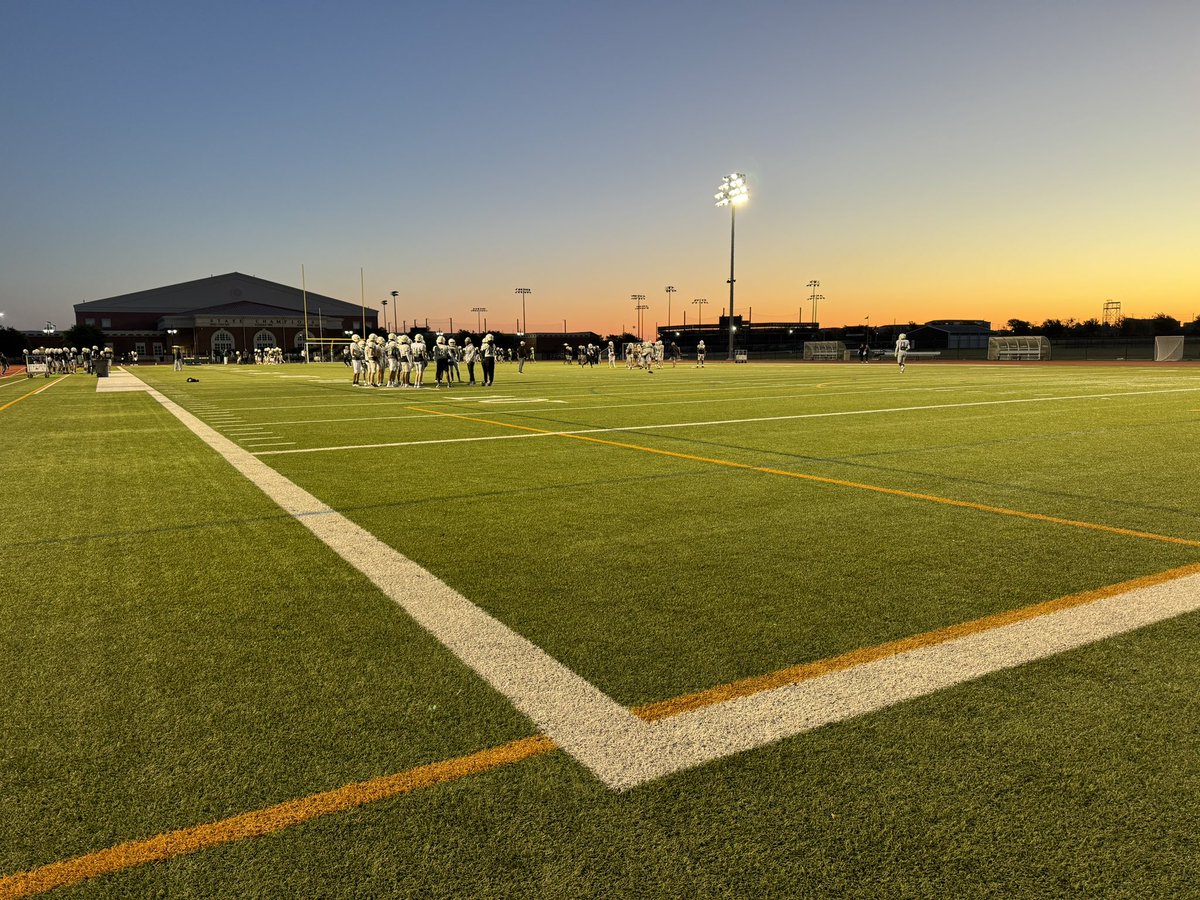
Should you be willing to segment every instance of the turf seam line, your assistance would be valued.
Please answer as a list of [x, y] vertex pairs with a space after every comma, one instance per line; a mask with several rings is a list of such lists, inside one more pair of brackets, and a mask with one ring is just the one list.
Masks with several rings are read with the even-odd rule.
[[[624, 449], [635, 450], [663, 456], [802, 480], [809, 482], [863, 490], [908, 499], [934, 503], [972, 510], [1136, 538], [1200, 548], [1200, 540], [1196, 540], [1059, 517], [892, 488], [768, 467], [597, 438], [582, 433], [558, 432], [534, 427], [448, 412], [439, 412], [433, 414], [551, 436], [557, 436]], [[413, 410], [431, 412], [417, 407], [409, 407]]]

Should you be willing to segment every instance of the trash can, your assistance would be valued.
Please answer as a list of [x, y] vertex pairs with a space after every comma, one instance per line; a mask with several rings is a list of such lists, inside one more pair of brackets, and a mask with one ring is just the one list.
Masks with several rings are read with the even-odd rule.
[[97, 377], [109, 377], [110, 360], [103, 356], [102, 356], [95, 360], [95, 369]]

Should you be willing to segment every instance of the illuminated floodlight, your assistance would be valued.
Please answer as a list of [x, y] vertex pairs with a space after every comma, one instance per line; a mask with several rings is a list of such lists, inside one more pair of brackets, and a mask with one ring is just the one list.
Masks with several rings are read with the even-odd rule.
[[730, 205], [740, 205], [746, 202], [750, 196], [745, 175], [740, 173], [733, 173], [724, 177], [718, 191], [714, 196], [718, 207]]

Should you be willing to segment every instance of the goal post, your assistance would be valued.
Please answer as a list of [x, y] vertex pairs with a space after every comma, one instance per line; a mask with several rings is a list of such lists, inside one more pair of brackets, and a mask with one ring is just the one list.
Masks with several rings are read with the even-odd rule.
[[1005, 361], [1042, 361], [1051, 359], [1051, 344], [1046, 336], [990, 336], [988, 342], [987, 359]]
[[1185, 337], [1181, 336], [1156, 336], [1155, 341], [1155, 361], [1182, 361], [1183, 357]]
[[336, 338], [319, 338], [311, 337], [298, 343], [296, 349], [302, 360], [315, 362], [320, 361], [341, 361], [343, 350], [349, 346], [349, 338], [344, 336]]

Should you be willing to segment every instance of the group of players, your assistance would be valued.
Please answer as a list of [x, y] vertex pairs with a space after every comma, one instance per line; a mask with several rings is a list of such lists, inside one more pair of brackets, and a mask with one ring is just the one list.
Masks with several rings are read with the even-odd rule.
[[[431, 359], [435, 365], [435, 387], [450, 387], [453, 383], [462, 381], [459, 362], [466, 363], [470, 385], [491, 386], [494, 379], [495, 363], [499, 353], [491, 334], [485, 335], [480, 346], [476, 347], [468, 336], [460, 348], [455, 339], [438, 334], [432, 348], [426, 345], [424, 334], [418, 333], [411, 337], [407, 334], [369, 335], [365, 338], [354, 334], [343, 356], [353, 372], [353, 386], [423, 388], [426, 369]], [[476, 380], [476, 364], [480, 366], [481, 382]]]
[[104, 357], [111, 361], [114, 351], [93, 346], [80, 348], [71, 347], [51, 348], [40, 347], [23, 351], [24, 359], [27, 371], [30, 362], [39, 363], [44, 362], [46, 366], [45, 375], [74, 374], [82, 370], [87, 374], [93, 374], [95, 360]]
[[[656, 341], [635, 342], [626, 344], [624, 348], [624, 359], [627, 370], [642, 369], [651, 374], [657, 369], [663, 368], [665, 360], [670, 359], [674, 368], [682, 357], [682, 353], [676, 342], [671, 342], [668, 349], [661, 339]], [[574, 352], [570, 344], [564, 344], [564, 364], [569, 365], [576, 360], [581, 367], [598, 365], [602, 355], [606, 357], [609, 367], [616, 368], [616, 349], [613, 341], [608, 341], [607, 346], [603, 348], [594, 344], [579, 345]], [[704, 341], [700, 340], [697, 349], [697, 367], [704, 367], [706, 353]]]

